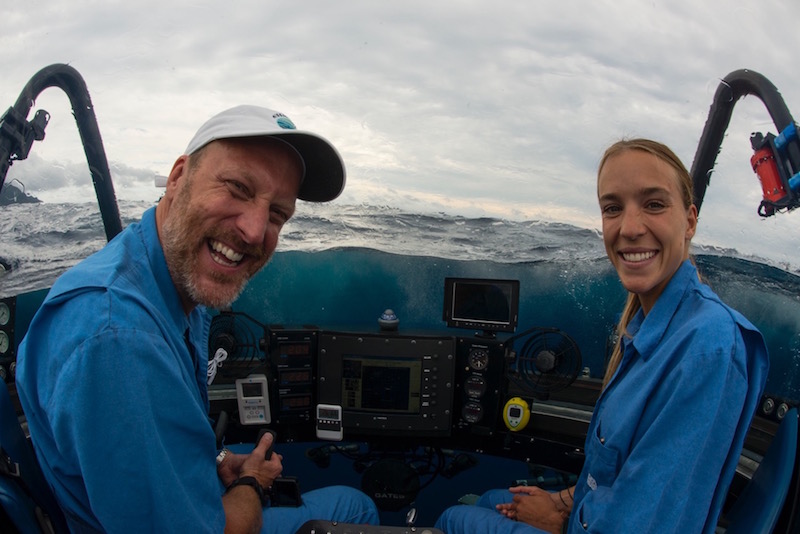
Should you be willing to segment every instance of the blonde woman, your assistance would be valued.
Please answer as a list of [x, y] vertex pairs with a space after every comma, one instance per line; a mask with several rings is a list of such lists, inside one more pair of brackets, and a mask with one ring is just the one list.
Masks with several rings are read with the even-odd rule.
[[587, 433], [584, 467], [575, 486], [551, 494], [538, 488], [522, 487], [491, 491], [483, 495], [477, 506], [450, 507], [436, 525], [449, 534], [464, 532], [532, 533], [537, 532], [714, 532], [752, 418], [767, 377], [768, 355], [761, 333], [740, 314], [726, 305], [701, 281], [689, 256], [690, 244], [697, 227], [697, 210], [692, 201], [692, 180], [685, 167], [668, 147], [648, 139], [621, 140], [607, 149], [599, 165], [597, 188], [606, 252], [629, 296], [618, 327], [619, 340], [605, 374], [604, 386]]

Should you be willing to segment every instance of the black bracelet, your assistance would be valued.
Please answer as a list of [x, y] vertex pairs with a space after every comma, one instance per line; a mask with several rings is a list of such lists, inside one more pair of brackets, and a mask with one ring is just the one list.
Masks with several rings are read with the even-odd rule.
[[566, 509], [569, 509], [569, 504], [568, 506], [564, 499], [561, 491], [558, 492], [559, 496], [559, 497]]
[[266, 505], [268, 499], [265, 495], [263, 488], [255, 477], [249, 476], [244, 476], [235, 480], [226, 488], [225, 492], [226, 494], [234, 487], [242, 485], [246, 485], [252, 487], [256, 492], [259, 498], [259, 500], [262, 506]]

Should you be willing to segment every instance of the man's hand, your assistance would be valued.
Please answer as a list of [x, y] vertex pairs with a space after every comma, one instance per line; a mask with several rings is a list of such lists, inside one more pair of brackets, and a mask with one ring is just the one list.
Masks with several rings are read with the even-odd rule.
[[269, 462], [264, 460], [266, 452], [272, 444], [273, 436], [267, 432], [249, 455], [228, 453], [217, 469], [218, 475], [226, 487], [239, 477], [246, 476], [254, 476], [264, 488], [269, 488], [275, 479], [282, 474], [282, 458], [280, 454], [274, 452]]

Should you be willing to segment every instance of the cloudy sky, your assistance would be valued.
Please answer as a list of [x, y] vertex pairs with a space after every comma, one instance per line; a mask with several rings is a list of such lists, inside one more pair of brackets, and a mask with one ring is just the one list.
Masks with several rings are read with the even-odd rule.
[[[338, 147], [348, 165], [348, 187], [337, 202], [383, 204], [408, 209], [522, 220], [554, 220], [595, 228], [600, 225], [595, 196], [595, 167], [606, 145], [622, 137], [649, 136], [669, 144], [690, 168], [715, 90], [724, 76], [743, 67], [762, 73], [777, 86], [796, 118], [800, 115], [800, 2], [793, 0], [588, 0], [292, 1], [30, 1], [4, 7], [0, 47], [4, 56], [0, 88], [0, 108], [11, 106], [30, 77], [43, 66], [66, 62], [79, 71], [89, 87], [120, 199], [158, 199], [152, 176], [167, 173], [199, 125], [215, 112], [240, 103], [260, 104], [284, 112], [301, 128], [321, 133]], [[750, 132], [777, 132], [760, 100], [747, 96], [736, 107], [701, 213], [697, 244], [729, 248], [800, 267], [800, 213], [789, 213], [761, 221], [756, 212], [762, 191], [750, 164]], [[68, 101], [60, 90], [48, 89], [37, 99], [34, 109], [45, 109], [52, 115], [45, 142], [37, 143], [29, 160], [13, 165], [8, 178], [23, 181], [29, 191], [47, 201], [83, 201], [94, 197]]]

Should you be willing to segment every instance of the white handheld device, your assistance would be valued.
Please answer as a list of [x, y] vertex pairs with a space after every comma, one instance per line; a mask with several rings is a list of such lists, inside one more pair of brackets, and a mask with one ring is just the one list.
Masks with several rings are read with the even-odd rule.
[[246, 378], [238, 379], [235, 381], [239, 414], [241, 424], [245, 425], [262, 424], [267, 424], [271, 423], [270, 405], [269, 400], [267, 380], [265, 375], [251, 375]]

